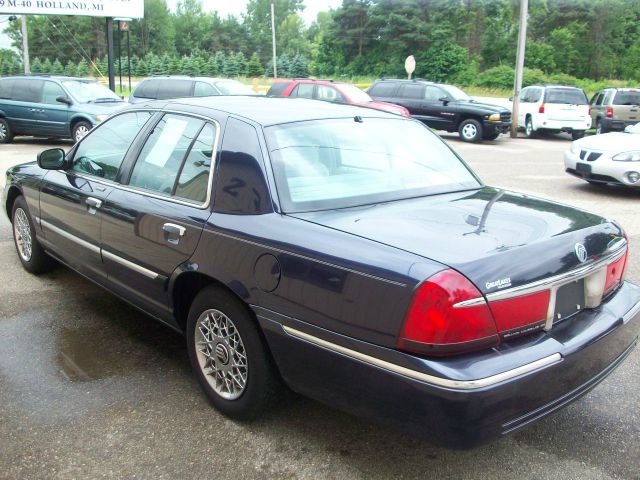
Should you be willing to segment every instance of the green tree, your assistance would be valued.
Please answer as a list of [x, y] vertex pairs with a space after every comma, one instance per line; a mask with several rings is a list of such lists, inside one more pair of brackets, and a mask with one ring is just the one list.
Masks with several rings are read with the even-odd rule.
[[148, 75], [148, 70], [147, 65], [144, 59], [140, 59], [137, 63], [135, 70], [135, 75], [139, 77], [144, 77]]
[[57, 57], [53, 62], [52, 67], [52, 73], [55, 74], [60, 75], [64, 74], [64, 67]]
[[264, 69], [260, 62], [260, 61], [256, 51], [251, 56], [247, 64], [246, 69], [246, 73], [247, 77], [255, 77], [262, 76], [264, 72]]
[[77, 67], [75, 63], [71, 60], [69, 60], [66, 65], [65, 67], [64, 74], [68, 76], [76, 76], [77, 72]]
[[231, 54], [227, 56], [224, 69], [224, 73], [225, 77], [233, 78], [234, 77], [238, 77], [240, 74], [240, 66], [236, 55]]
[[277, 58], [277, 62], [276, 64], [278, 77], [282, 78], [286, 78], [291, 77], [290, 68], [291, 64], [291, 60], [287, 54], [282, 54]]
[[48, 59], [50, 58], [46, 58], [44, 62], [42, 62], [42, 73], [48, 74], [52, 73], [52, 68], [53, 70], [52, 62]]
[[83, 58], [84, 59], [81, 59], [77, 66], [76, 73], [77, 77], [84, 77], [89, 76], [90, 72], [89, 65], [87, 61]]
[[309, 76], [308, 67], [308, 62], [306, 58], [302, 55], [296, 55], [293, 59], [290, 64], [289, 73], [290, 76], [296, 78], [306, 78]]
[[215, 53], [214, 59], [216, 66], [217, 74], [219, 75], [223, 74], [225, 69], [226, 63], [226, 57], [224, 53], [225, 52], [219, 51]]
[[424, 52], [418, 55], [416, 59], [416, 76], [422, 76], [433, 81], [440, 82], [451, 81], [464, 70], [468, 62], [468, 53], [466, 49], [458, 45], [448, 42], [443, 42], [434, 45]]
[[167, 6], [166, 0], [144, 0], [144, 18], [130, 22], [130, 29], [131, 43], [134, 53], [142, 57], [151, 52], [156, 54], [167, 53], [174, 53], [175, 49], [176, 35], [174, 20]]
[[245, 57], [243, 53], [242, 52], [238, 52], [235, 56], [235, 60], [237, 64], [238, 72], [238, 76], [246, 76], [247, 62]]
[[42, 65], [41, 61], [37, 56], [31, 63], [30, 68], [31, 72], [35, 74], [40, 73], [42, 73]]

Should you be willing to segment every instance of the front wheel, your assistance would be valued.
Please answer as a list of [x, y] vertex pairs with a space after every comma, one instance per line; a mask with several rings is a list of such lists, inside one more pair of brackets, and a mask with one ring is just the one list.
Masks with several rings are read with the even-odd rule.
[[577, 140], [583, 138], [585, 134], [585, 131], [574, 131], [576, 130], [572, 131], [572, 140]]
[[483, 130], [481, 123], [476, 120], [472, 119], [467, 119], [462, 122], [459, 127], [459, 134], [462, 139], [467, 142], [478, 142], [482, 140]]
[[5, 118], [0, 118], [0, 143], [8, 143], [12, 142], [13, 138], [13, 134], [10, 126], [8, 122]]
[[54, 261], [44, 250], [36, 238], [35, 231], [24, 197], [20, 196], [13, 203], [12, 214], [13, 234], [15, 246], [20, 260], [24, 268], [28, 271], [35, 274], [44, 273], [52, 269], [55, 265]]
[[279, 378], [269, 352], [256, 323], [245, 306], [241, 302], [221, 288], [213, 287], [206, 287], [195, 298], [190, 309], [187, 325], [188, 351], [192, 367], [202, 388], [213, 405], [226, 416], [241, 420], [250, 420], [256, 418], [276, 397], [279, 385]]
[[92, 127], [91, 124], [85, 121], [78, 121], [74, 126], [72, 130], [72, 135], [75, 142], [78, 142], [88, 134]]

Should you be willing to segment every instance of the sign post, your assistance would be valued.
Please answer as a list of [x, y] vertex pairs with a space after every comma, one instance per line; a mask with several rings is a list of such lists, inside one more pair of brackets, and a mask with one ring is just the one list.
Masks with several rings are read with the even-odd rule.
[[408, 79], [411, 79], [412, 77], [413, 72], [415, 71], [416, 63], [415, 59], [413, 55], [411, 55], [406, 58], [405, 63], [405, 69], [408, 75]]

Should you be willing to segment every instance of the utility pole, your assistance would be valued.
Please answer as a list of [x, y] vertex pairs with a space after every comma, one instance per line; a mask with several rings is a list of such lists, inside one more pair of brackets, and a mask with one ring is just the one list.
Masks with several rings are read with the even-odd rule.
[[274, 8], [274, 4], [272, 1], [271, 6], [271, 16], [272, 38], [272, 48], [273, 56], [272, 58], [274, 79], [278, 78], [277, 77], [276, 54], [276, 42], [275, 25]]
[[30, 66], [28, 46], [28, 39], [27, 24], [26, 15], [21, 15], [21, 26], [22, 44], [23, 62], [24, 72], [26, 75], [30, 74]]
[[527, 25], [528, 7], [528, 0], [520, 0], [520, 17], [516, 64], [515, 77], [513, 93], [512, 121], [511, 122], [511, 138], [516, 138], [518, 133], [518, 122], [519, 110], [520, 94], [522, 86], [525, 55]]
[[114, 50], [113, 27], [113, 17], [107, 17], [106, 20], [107, 49], [108, 65], [108, 75], [109, 89], [115, 92], [115, 80], [114, 57]]

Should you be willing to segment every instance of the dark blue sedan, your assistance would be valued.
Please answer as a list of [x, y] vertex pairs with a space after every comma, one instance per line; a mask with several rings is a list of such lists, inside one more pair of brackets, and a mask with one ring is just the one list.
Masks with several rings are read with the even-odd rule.
[[442, 445], [468, 447], [520, 428], [568, 404], [598, 384], [622, 362], [637, 343], [640, 326], [640, 288], [624, 280], [629, 247], [624, 232], [616, 222], [557, 203], [486, 186], [448, 146], [420, 122], [373, 110], [301, 99], [216, 97], [141, 104], [110, 117], [66, 153], [56, 148], [42, 152], [36, 162], [9, 169], [4, 201], [12, 224], [18, 256], [27, 272], [42, 273], [61, 262], [186, 336], [191, 362], [200, 384], [215, 407], [232, 418], [253, 419], [276, 398], [281, 385], [344, 410], [386, 422]]

